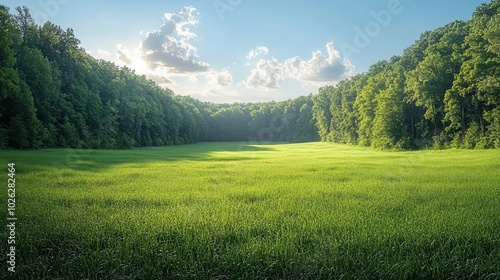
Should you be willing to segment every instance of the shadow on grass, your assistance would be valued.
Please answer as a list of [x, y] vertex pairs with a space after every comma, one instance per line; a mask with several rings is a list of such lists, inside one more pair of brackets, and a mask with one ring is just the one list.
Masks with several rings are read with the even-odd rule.
[[74, 170], [78, 170], [92, 172], [97, 172], [105, 170], [117, 165], [134, 163], [138, 164], [156, 162], [195, 161], [246, 161], [258, 159], [258, 153], [265, 152], [272, 152], [276, 150], [273, 146], [286, 144], [287, 143], [237, 142], [220, 142], [216, 143], [200, 143], [188, 145], [157, 147], [136, 148], [131, 150], [93, 150], [71, 149], [48, 149], [33, 151], [2, 151], [0, 158], [0, 164], [15, 162], [18, 172], [27, 172], [46, 171], [50, 169], [57, 171]]

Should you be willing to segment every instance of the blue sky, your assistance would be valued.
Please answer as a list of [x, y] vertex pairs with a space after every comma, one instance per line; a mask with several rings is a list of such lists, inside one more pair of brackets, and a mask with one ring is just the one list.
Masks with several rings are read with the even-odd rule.
[[468, 0], [455, 1], [405, 0], [338, 0], [320, 1], [276, 0], [272, 1], [230, 0], [186, 1], [178, 0], [147, 1], [47, 0], [2, 0], [1, 4], [11, 7], [11, 14], [15, 6], [26, 5], [39, 24], [49, 20], [65, 28], [72, 28], [86, 50], [94, 57], [112, 61], [121, 66], [125, 65], [182, 95], [190, 95], [203, 101], [222, 102], [241, 102], [280, 101], [316, 92], [320, 86], [334, 84], [355, 74], [366, 71], [370, 65], [378, 61], [402, 54], [403, 50], [415, 42], [424, 31], [434, 29], [455, 20], [469, 20], [476, 7], [490, 1]]

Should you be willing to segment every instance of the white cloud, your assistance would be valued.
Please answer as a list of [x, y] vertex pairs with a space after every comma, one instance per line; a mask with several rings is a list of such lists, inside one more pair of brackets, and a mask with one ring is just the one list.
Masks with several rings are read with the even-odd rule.
[[154, 70], [156, 67], [165, 68], [172, 73], [192, 73], [205, 72], [210, 70], [210, 66], [207, 62], [200, 61], [197, 52], [197, 48], [192, 44], [190, 40], [198, 36], [190, 30], [190, 26], [197, 26], [199, 22], [195, 8], [191, 7], [184, 7], [179, 13], [168, 13], [164, 14], [164, 22], [160, 29], [145, 33], [145, 38], [140, 45], [140, 50], [142, 55], [142, 59], [147, 62], [149, 67]]
[[260, 59], [245, 82], [248, 87], [259, 88], [279, 88], [282, 81], [286, 79], [292, 79], [315, 85], [334, 84], [351, 76], [354, 71], [354, 67], [348, 59], [340, 57], [339, 51], [335, 50], [332, 41], [325, 45], [326, 51], [326, 55], [319, 50], [313, 52], [311, 60], [303, 60], [298, 57], [290, 58], [281, 63], [275, 58], [268, 60]]
[[[134, 69], [138, 74], [145, 75], [163, 87], [167, 87], [179, 94], [187, 94], [205, 99], [218, 100], [252, 100], [256, 98], [265, 99], [267, 95], [265, 89], [292, 88], [303, 86], [309, 88], [313, 86], [332, 84], [349, 77], [353, 74], [354, 66], [346, 59], [341, 57], [339, 51], [335, 50], [332, 42], [327, 43], [324, 50], [314, 51], [309, 59], [305, 60], [297, 56], [282, 60], [269, 56], [270, 52], [266, 46], [259, 46], [249, 51], [246, 56], [246, 60], [241, 64], [253, 67], [248, 77], [241, 82], [235, 83], [231, 68], [215, 69], [201, 59], [194, 44], [199, 36], [191, 29], [199, 24], [198, 14], [193, 7], [186, 7], [176, 13], [165, 13], [163, 19], [163, 23], [159, 29], [143, 33], [142, 38], [135, 47], [126, 47], [120, 44], [116, 46], [116, 59], [117, 63]], [[101, 48], [97, 53], [102, 56], [108, 56], [112, 53]], [[235, 74], [237, 78], [240, 74], [237, 70], [243, 67], [236, 67]], [[286, 93], [278, 97], [286, 98]]]
[[217, 95], [227, 92], [227, 88], [233, 85], [233, 76], [226, 67], [220, 71], [212, 68], [209, 63], [201, 61], [197, 53], [197, 49], [192, 42], [198, 36], [191, 28], [197, 26], [199, 22], [196, 9], [192, 7], [184, 7], [179, 13], [166, 13], [163, 18], [164, 22], [159, 29], [147, 32], [142, 30], [143, 38], [134, 49], [129, 49], [120, 44], [116, 46], [116, 56], [118, 64], [123, 65], [135, 70], [138, 74], [145, 75], [163, 87], [167, 87], [181, 94], [189, 94], [193, 92], [200, 94], [217, 91]]
[[229, 71], [228, 69], [224, 69], [221, 71], [215, 71], [213, 70], [209, 73], [211, 73], [211, 83], [222, 87], [231, 86], [233, 83], [233, 79], [232, 75]]
[[291, 76], [303, 81], [320, 82], [336, 82], [349, 77], [354, 73], [354, 67], [347, 58], [341, 59], [339, 51], [334, 49], [333, 42], [330, 42], [325, 46], [327, 50], [327, 55], [325, 55], [319, 50], [314, 52], [311, 59], [307, 61], [302, 61], [298, 58], [292, 58], [285, 63]]
[[251, 60], [261, 55], [266, 55], [269, 53], [269, 49], [267, 47], [263, 46], [259, 46], [249, 52], [250, 53], [246, 56], [247, 60]]
[[256, 88], [260, 87], [271, 88], [278, 88], [281, 81], [285, 78], [284, 75], [283, 66], [275, 57], [270, 60], [261, 59], [257, 62], [256, 67], [252, 70], [250, 75], [246, 81], [247, 86]]
[[207, 89], [214, 90], [219, 90], [233, 85], [233, 77], [229, 70], [225, 68], [221, 71], [211, 70], [207, 72], [201, 73], [195, 76], [190, 76], [190, 80], [192, 83], [203, 84]]

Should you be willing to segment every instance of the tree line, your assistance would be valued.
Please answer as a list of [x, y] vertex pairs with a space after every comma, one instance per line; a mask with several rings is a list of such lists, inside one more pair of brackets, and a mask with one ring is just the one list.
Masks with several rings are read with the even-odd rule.
[[314, 117], [322, 141], [356, 144], [386, 149], [457, 148], [500, 148], [500, 1], [496, 0], [478, 7], [470, 21], [456, 21], [435, 30], [426, 32], [400, 56], [396, 56], [387, 61], [381, 61], [371, 66], [369, 70], [337, 85], [320, 88], [314, 103]]
[[85, 52], [71, 29], [64, 30], [50, 22], [38, 26], [26, 7], [18, 7], [15, 14], [11, 14], [8, 8], [0, 5], [0, 148], [30, 149], [43, 148], [98, 148], [111, 149], [186, 144], [204, 141], [269, 141], [292, 142], [324, 141], [354, 144], [386, 149], [449, 148], [500, 148], [500, 2], [496, 0], [478, 7], [470, 22], [456, 21], [436, 30], [427, 32], [401, 55], [372, 65], [368, 71], [341, 82], [337, 85], [320, 88], [318, 94], [301, 97], [283, 102], [216, 104], [174, 94], [126, 67], [119, 67], [110, 62], [96, 59]]

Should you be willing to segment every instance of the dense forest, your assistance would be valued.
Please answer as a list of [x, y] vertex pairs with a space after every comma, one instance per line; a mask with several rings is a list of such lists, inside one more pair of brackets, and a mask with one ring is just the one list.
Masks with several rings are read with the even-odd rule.
[[110, 149], [185, 144], [203, 141], [270, 141], [291, 142], [326, 141], [355, 144], [385, 149], [449, 148], [500, 148], [500, 0], [479, 6], [469, 22], [456, 21], [436, 30], [426, 32], [400, 56], [376, 63], [366, 72], [355, 76], [336, 85], [320, 88], [319, 93], [282, 102], [235, 104], [216, 104], [174, 94], [126, 67], [119, 67], [110, 62], [95, 59], [85, 52], [71, 29], [64, 30], [49, 21], [40, 27], [35, 23], [27, 8], [19, 6], [13, 15], [6, 7], [0, 5], [0, 148], [28, 149], [45, 148], [101, 148]]
[[442, 148], [452, 147], [459, 148], [500, 148], [500, 1], [494, 1], [479, 7], [469, 22], [457, 21], [436, 30], [425, 32], [417, 42], [403, 52], [403, 56], [396, 56], [387, 61], [381, 61], [371, 66], [368, 72], [356, 76], [333, 87], [325, 87], [320, 89], [314, 103], [314, 117], [322, 140], [343, 143], [350, 143], [379, 148], [416, 149], [429, 147]]

